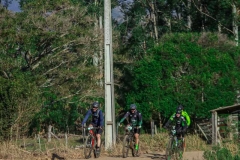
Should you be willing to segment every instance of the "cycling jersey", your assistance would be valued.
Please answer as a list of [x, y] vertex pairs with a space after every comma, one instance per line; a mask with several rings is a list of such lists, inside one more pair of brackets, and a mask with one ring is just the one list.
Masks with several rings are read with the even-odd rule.
[[178, 133], [182, 133], [184, 138], [184, 133], [186, 132], [187, 126], [186, 120], [183, 116], [177, 117], [176, 118], [176, 114], [172, 116], [171, 116], [167, 123], [166, 122], [165, 126], [168, 127], [170, 123], [175, 123], [176, 129], [176, 130]]
[[121, 124], [126, 118], [129, 118], [130, 123], [134, 126], [141, 126], [142, 124], [142, 117], [141, 113], [136, 110], [133, 114], [131, 111], [128, 111], [120, 121]]
[[92, 119], [91, 124], [92, 124], [97, 127], [99, 127], [97, 126], [103, 127], [103, 122], [104, 120], [102, 111], [98, 109], [97, 111], [93, 112], [93, 110], [91, 109], [89, 109], [86, 114], [82, 122], [82, 126], [85, 122], [86, 124], [86, 122], [90, 115], [92, 115]]
[[[189, 126], [190, 126], [191, 121], [189, 116], [187, 112], [182, 110], [181, 113], [181, 117], [182, 115], [185, 119], [188, 127]], [[172, 118], [174, 118], [176, 113], [172, 113], [174, 114], [169, 118], [172, 120], [174, 119]]]

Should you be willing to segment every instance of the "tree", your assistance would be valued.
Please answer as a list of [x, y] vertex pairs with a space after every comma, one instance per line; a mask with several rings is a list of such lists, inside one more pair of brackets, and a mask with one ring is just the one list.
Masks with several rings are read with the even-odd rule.
[[[22, 12], [14, 14], [3, 9], [1, 9], [2, 16], [0, 25], [1, 29], [1, 34], [0, 41], [2, 45], [0, 47], [1, 52], [0, 56], [1, 62], [1, 74], [0, 78], [8, 80], [3, 83], [10, 83], [3, 87], [1, 106], [2, 118], [8, 129], [12, 126], [16, 125], [16, 121], [19, 116], [19, 112], [16, 108], [20, 108], [20, 99], [23, 104], [26, 100], [19, 95], [19, 99], [14, 99], [17, 90], [23, 88], [19, 94], [24, 93], [23, 95], [28, 94], [29, 101], [26, 105], [26, 112], [32, 107], [34, 108], [28, 116], [33, 118], [33, 114], [39, 112], [45, 101], [46, 103], [45, 91], [51, 92], [48, 95], [56, 95], [56, 102], [64, 102], [65, 105], [57, 103], [53, 105], [67, 106], [71, 102], [74, 97], [76, 106], [80, 101], [87, 103], [95, 97], [100, 98], [103, 96], [103, 90], [96, 85], [96, 80], [94, 72], [96, 69], [92, 64], [92, 58], [95, 50], [99, 48], [98, 43], [100, 39], [96, 38], [93, 30], [94, 22], [86, 12], [86, 8], [69, 1], [32, 1], [22, 6]], [[11, 100], [7, 100], [6, 95], [12, 100], [9, 106], [15, 107], [13, 110], [5, 105]], [[7, 113], [14, 116], [9, 121], [4, 117]], [[14, 86], [19, 87], [14, 91]], [[30, 87], [21, 88], [26, 85]], [[6, 92], [8, 87], [9, 92]]]
[[206, 117], [210, 116], [209, 110], [217, 108], [221, 106], [227, 106], [235, 103], [237, 97], [236, 92], [239, 87], [239, 73], [238, 75], [239, 66], [238, 62], [240, 54], [240, 50], [230, 43], [227, 44], [228, 41], [226, 37], [213, 34], [205, 34], [201, 35], [193, 34], [171, 34], [163, 37], [160, 44], [149, 51], [147, 55], [141, 60], [136, 63], [137, 64], [128, 71], [131, 73], [131, 78], [129, 91], [126, 97], [127, 104], [132, 103], [137, 103], [146, 121], [152, 119], [156, 113], [160, 112], [165, 117], [170, 116], [175, 110], [177, 105], [182, 104], [188, 112], [192, 118], [201, 117]]

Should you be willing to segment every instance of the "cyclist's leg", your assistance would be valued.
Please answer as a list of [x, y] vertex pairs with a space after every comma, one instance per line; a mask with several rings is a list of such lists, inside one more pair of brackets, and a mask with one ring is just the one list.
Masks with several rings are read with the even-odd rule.
[[138, 150], [139, 146], [139, 141], [140, 129], [139, 128], [135, 128], [134, 130], [135, 144], [135, 149]]
[[185, 135], [186, 131], [183, 131], [182, 134], [182, 141], [183, 147], [183, 151], [184, 153], [186, 148]]
[[101, 145], [101, 135], [103, 130], [99, 128], [99, 129], [96, 130], [97, 143], [97, 147], [98, 149]]

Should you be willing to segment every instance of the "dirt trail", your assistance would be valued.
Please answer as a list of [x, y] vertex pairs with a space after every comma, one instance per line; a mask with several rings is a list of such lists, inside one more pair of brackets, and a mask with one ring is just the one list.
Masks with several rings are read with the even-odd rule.
[[[94, 160], [152, 160], [150, 159], [159, 160], [164, 160], [165, 158], [165, 153], [150, 153], [148, 154], [143, 154], [139, 157], [131, 157], [131, 156], [126, 158], [122, 158], [122, 156], [121, 155], [112, 157], [103, 155], [100, 157]], [[190, 152], [185, 152], [183, 156], [183, 160], [204, 160], [203, 155], [203, 151], [192, 151]], [[95, 158], [90, 158], [90, 160], [93, 159]]]

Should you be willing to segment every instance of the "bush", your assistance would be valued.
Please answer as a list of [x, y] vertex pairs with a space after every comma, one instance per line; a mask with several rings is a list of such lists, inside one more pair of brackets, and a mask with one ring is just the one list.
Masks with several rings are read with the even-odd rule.
[[220, 148], [219, 146], [215, 146], [214, 148], [213, 146], [213, 150], [208, 150], [204, 152], [204, 158], [207, 160], [240, 160], [240, 156], [236, 154], [237, 155], [233, 155], [229, 149], [225, 148]]

